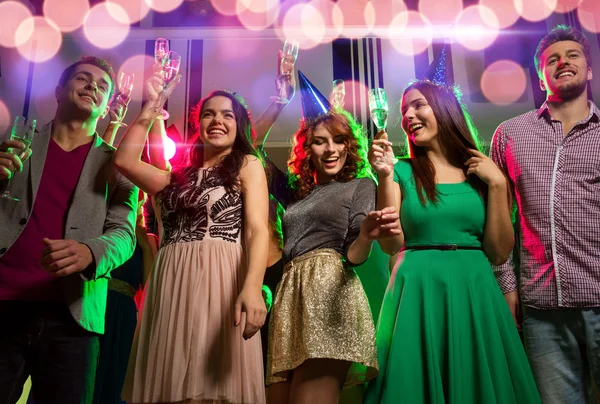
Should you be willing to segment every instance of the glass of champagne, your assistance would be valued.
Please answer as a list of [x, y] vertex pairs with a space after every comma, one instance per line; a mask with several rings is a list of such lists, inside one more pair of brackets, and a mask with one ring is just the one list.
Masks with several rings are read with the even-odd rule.
[[163, 63], [163, 59], [167, 56], [170, 50], [169, 46], [169, 42], [167, 39], [163, 38], [158, 38], [155, 42], [155, 51], [154, 49], [155, 63], [157, 64], [161, 64]]
[[282, 50], [282, 59], [280, 63], [278, 75], [276, 82], [277, 84], [277, 94], [276, 101], [285, 103], [289, 102], [284, 93], [284, 83], [292, 73], [297, 59], [299, 48], [299, 42], [295, 40], [286, 40]]
[[168, 119], [170, 115], [166, 110], [162, 108], [168, 97], [166, 94], [166, 90], [178, 74], [180, 67], [182, 58], [177, 52], [171, 51], [167, 53], [167, 55], [162, 57], [162, 73], [164, 80], [163, 90], [160, 94], [156, 107], [151, 108], [150, 111], [155, 119], [166, 120]]
[[344, 80], [339, 79], [333, 81], [333, 86], [330, 103], [335, 107], [340, 108], [344, 108], [345, 98], [345, 85]]
[[[369, 90], [368, 95], [370, 114], [372, 120], [379, 130], [385, 130], [387, 126], [388, 112], [388, 107], [387, 96], [385, 90], [381, 88], [377, 88]], [[386, 155], [386, 156], [377, 160], [376, 163], [388, 163], [394, 164], [398, 161], [395, 157], [391, 157]]]
[[[119, 91], [115, 101], [123, 104], [130, 98], [133, 89], [134, 73], [121, 72], [119, 76], [118, 85]], [[125, 127], [129, 125], [121, 121], [115, 121], [110, 123]]]
[[[17, 148], [9, 148], [7, 152], [15, 155], [24, 156], [30, 146], [35, 130], [36, 124], [36, 120], [28, 120], [23, 117], [17, 116], [14, 121], [11, 133], [10, 140], [18, 141], [24, 144], [25, 148], [21, 149]], [[0, 195], [0, 198], [11, 200], [17, 202], [20, 200], [10, 193], [10, 179], [9, 179], [4, 193]]]

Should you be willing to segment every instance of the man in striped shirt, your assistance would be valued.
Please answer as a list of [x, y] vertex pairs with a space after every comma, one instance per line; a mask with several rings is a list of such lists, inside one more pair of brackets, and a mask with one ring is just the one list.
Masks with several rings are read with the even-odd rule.
[[564, 26], [557, 26], [540, 41], [534, 58], [541, 88], [548, 94], [543, 107], [501, 123], [492, 140], [491, 157], [509, 178], [514, 192], [521, 238], [519, 247], [520, 273], [518, 288], [512, 261], [495, 268], [495, 274], [518, 326], [521, 322], [519, 297], [523, 306], [522, 320], [526, 350], [544, 403], [570, 404], [590, 402], [591, 381], [600, 384], [600, 111], [593, 102], [588, 101], [587, 86], [592, 77], [590, 45], [580, 31]]

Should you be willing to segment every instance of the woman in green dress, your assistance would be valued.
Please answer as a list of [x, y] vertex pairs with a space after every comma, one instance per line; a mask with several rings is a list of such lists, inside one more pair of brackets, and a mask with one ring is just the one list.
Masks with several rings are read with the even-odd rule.
[[378, 206], [398, 206], [403, 235], [380, 241], [402, 248], [399, 263], [393, 271], [385, 296], [378, 326], [377, 341], [380, 374], [368, 387], [365, 403], [424, 403], [487, 404], [540, 403], [540, 398], [512, 316], [495, 279], [491, 264], [497, 265], [506, 261], [515, 242], [510, 216], [511, 199], [505, 177], [490, 159], [478, 150], [475, 129], [454, 88], [428, 81], [416, 81], [405, 90], [401, 104], [402, 126], [408, 137], [410, 157], [392, 165], [390, 144], [385, 133], [380, 133], [370, 151], [370, 160], [379, 177]]

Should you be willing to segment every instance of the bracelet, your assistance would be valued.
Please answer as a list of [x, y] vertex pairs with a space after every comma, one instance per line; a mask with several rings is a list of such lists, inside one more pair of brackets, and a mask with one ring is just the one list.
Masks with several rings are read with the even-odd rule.
[[270, 99], [276, 103], [286, 105], [290, 103], [290, 100], [287, 99], [283, 97], [275, 96], [270, 97]]

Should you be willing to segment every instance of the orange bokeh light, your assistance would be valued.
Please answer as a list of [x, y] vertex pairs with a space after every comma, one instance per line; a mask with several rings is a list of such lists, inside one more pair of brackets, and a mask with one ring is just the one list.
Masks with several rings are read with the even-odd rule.
[[90, 8], [88, 0], [70, 0], [67, 8], [63, 0], [45, 0], [43, 6], [44, 15], [55, 23], [62, 32], [71, 32], [79, 28], [83, 23]]
[[32, 32], [28, 39], [17, 46], [19, 53], [26, 59], [38, 63], [44, 62], [55, 56], [59, 50], [62, 44], [62, 35], [58, 27], [50, 20], [44, 17], [36, 16], [22, 22], [17, 29], [16, 34], [16, 38], [21, 38], [26, 36], [28, 32]]
[[525, 72], [521, 66], [515, 62], [510, 60], [500, 60], [487, 67], [482, 75], [480, 83], [481, 88], [484, 95], [488, 100], [494, 104], [501, 105], [506, 105], [516, 102], [526, 90], [527, 80]]
[[29, 32], [22, 32], [20, 38], [17, 38], [15, 34], [22, 22], [33, 17], [30, 10], [21, 3], [14, 1], [6, 1], [0, 3], [0, 46], [12, 48], [23, 42], [27, 41], [33, 32], [33, 24], [28, 25], [29, 29]]

